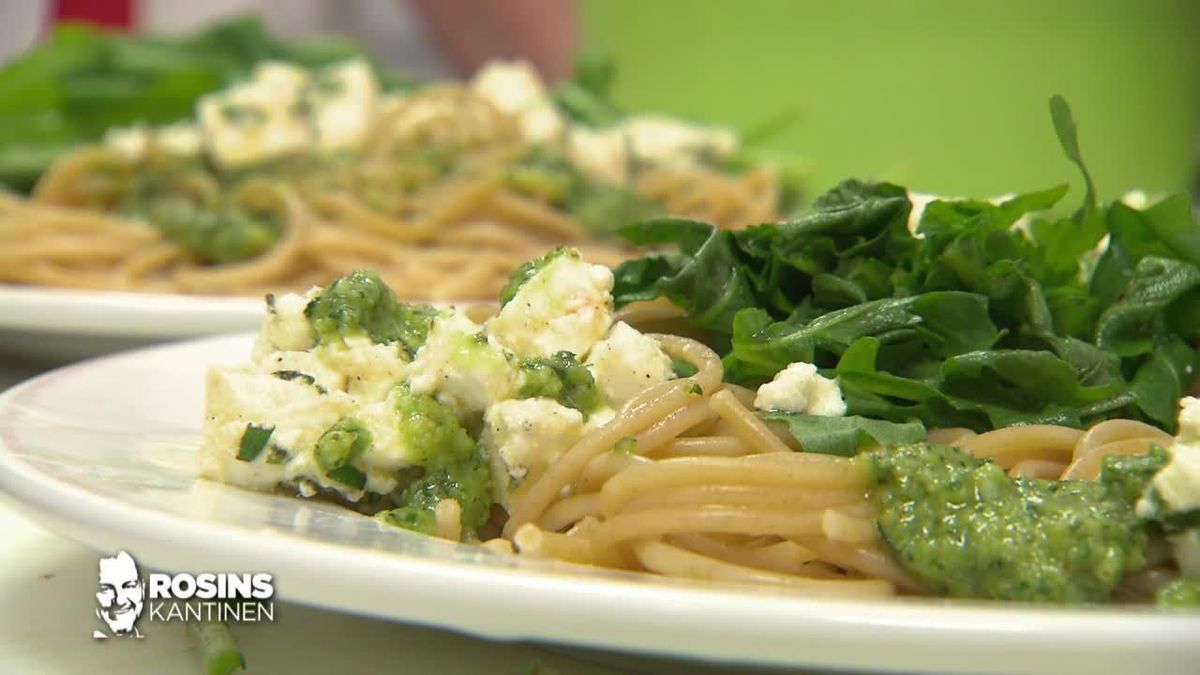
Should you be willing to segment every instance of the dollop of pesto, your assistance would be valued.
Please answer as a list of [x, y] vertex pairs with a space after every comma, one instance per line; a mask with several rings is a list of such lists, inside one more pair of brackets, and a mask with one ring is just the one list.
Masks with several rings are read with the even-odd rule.
[[1200, 608], [1200, 578], [1189, 578], [1185, 577], [1173, 581], [1160, 588], [1155, 595], [1155, 602], [1159, 607], [1178, 608]]
[[407, 351], [410, 357], [424, 344], [437, 311], [429, 305], [409, 304], [398, 302], [393, 292], [374, 270], [358, 270], [334, 281], [307, 305], [304, 313], [322, 344], [341, 343], [346, 337], [366, 335], [377, 344], [400, 343]]
[[918, 443], [864, 455], [869, 466], [879, 532], [896, 559], [918, 582], [934, 593], [950, 596], [1035, 602], [1080, 603], [1106, 601], [1124, 574], [1144, 566], [1147, 533], [1135, 514], [1131, 495], [1140, 495], [1132, 461], [1125, 468], [1108, 463], [1109, 481], [1011, 479], [994, 462], [977, 459], [959, 448]]
[[514, 298], [521, 287], [551, 262], [561, 256], [566, 255], [579, 257], [578, 251], [570, 247], [564, 246], [559, 246], [540, 257], [525, 262], [512, 273], [508, 281], [501, 291], [498, 299], [501, 308]]
[[520, 381], [517, 398], [530, 398], [541, 397], [554, 399], [562, 405], [580, 411], [585, 418], [600, 405], [601, 399], [591, 372], [577, 360], [574, 354], [568, 351], [560, 351], [549, 357], [538, 357], [523, 359], [518, 366]]
[[436, 532], [435, 507], [442, 499], [455, 499], [461, 507], [461, 521], [464, 539], [476, 539], [478, 530], [488, 519], [491, 507], [492, 481], [490, 465], [484, 453], [460, 423], [453, 410], [427, 394], [414, 393], [404, 384], [396, 390], [395, 403], [399, 419], [399, 434], [405, 445], [420, 454], [415, 458], [423, 472], [404, 488], [398, 500], [401, 506], [384, 512], [383, 518], [396, 525], [428, 534]]
[[343, 417], [325, 431], [315, 444], [314, 455], [319, 466], [328, 477], [350, 487], [362, 490], [367, 478], [363, 472], [351, 464], [371, 446], [372, 439], [369, 431], [360, 423], [352, 418]]

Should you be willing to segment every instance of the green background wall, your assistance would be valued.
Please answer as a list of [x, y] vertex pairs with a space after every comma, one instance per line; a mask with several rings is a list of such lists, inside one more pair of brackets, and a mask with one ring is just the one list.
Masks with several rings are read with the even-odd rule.
[[663, 111], [750, 128], [784, 111], [796, 110], [799, 119], [770, 143], [802, 155], [811, 165], [812, 188], [818, 191], [849, 175], [897, 180], [923, 191], [976, 196], [1037, 188], [1067, 180], [1080, 183], [1057, 147], [1047, 109], [1047, 98], [1056, 91], [1067, 95], [1079, 124], [1082, 148], [1103, 197], [1112, 198], [1135, 186], [1161, 192], [1188, 189], [1195, 174], [1200, 122], [1200, 1], [1035, 0], [979, 1], [852, 0], [847, 2], [800, 0], [585, 0], [583, 8], [588, 44], [614, 55], [619, 67], [617, 99], [629, 109]]

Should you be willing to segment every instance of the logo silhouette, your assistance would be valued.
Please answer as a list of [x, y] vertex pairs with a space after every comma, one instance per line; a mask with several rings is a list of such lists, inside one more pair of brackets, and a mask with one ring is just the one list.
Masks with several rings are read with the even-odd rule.
[[[135, 625], [143, 610], [145, 595], [145, 587], [138, 573], [136, 562], [126, 551], [120, 551], [115, 556], [99, 558], [98, 589], [96, 596], [98, 607], [95, 614], [108, 626], [113, 636], [142, 638], [141, 634]], [[93, 632], [93, 637], [103, 639], [110, 635], [98, 630]]]

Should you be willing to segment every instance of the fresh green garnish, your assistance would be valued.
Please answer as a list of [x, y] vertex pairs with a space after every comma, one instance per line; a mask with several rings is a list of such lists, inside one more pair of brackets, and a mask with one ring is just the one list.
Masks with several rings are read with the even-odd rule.
[[334, 476], [334, 472], [356, 460], [371, 446], [372, 440], [370, 432], [360, 423], [351, 418], [344, 417], [326, 430], [315, 444], [314, 455], [318, 464], [327, 475]]
[[375, 271], [358, 270], [333, 282], [308, 304], [304, 312], [322, 344], [338, 343], [351, 336], [366, 335], [377, 344], [399, 343], [411, 357], [424, 343], [437, 311], [430, 306], [401, 303], [397, 301], [393, 292]]
[[1082, 603], [1106, 601], [1124, 574], [1144, 566], [1147, 534], [1120, 489], [1114, 490], [1101, 481], [1010, 479], [997, 464], [975, 458], [961, 449], [919, 443], [865, 455], [870, 472], [880, 534], [896, 560], [927, 590], [948, 596], [1038, 602]]
[[428, 395], [415, 393], [405, 385], [400, 385], [396, 392], [396, 411], [400, 419], [400, 436], [405, 446], [418, 453], [417, 459], [423, 473], [404, 488], [399, 498], [401, 506], [384, 512], [383, 519], [396, 525], [428, 534], [436, 533], [435, 507], [442, 499], [455, 499], [461, 507], [461, 521], [464, 539], [472, 539], [489, 517], [492, 503], [492, 479], [490, 465], [483, 452], [459, 422], [453, 410]]
[[688, 361], [676, 358], [672, 358], [671, 363], [673, 373], [678, 378], [683, 378], [690, 377], [698, 372], [698, 368], [695, 365]]
[[625, 437], [615, 443], [612, 449], [612, 452], [621, 454], [632, 455], [637, 453], [637, 442], [635, 438], [631, 437]]
[[331, 479], [355, 490], [363, 490], [366, 484], [366, 475], [359, 469], [349, 464], [345, 464], [327, 472], [326, 475]]
[[923, 440], [926, 434], [924, 426], [919, 421], [893, 422], [854, 415], [850, 416], [831, 417], [772, 411], [761, 413], [763, 420], [784, 423], [793, 437], [798, 441], [805, 452], [850, 456], [857, 454], [861, 449], [873, 445], [888, 447], [913, 443]]
[[238, 460], [250, 462], [255, 460], [263, 450], [275, 429], [275, 425], [261, 425], [249, 423], [240, 439], [238, 452], [236, 456]]
[[623, 115], [613, 100], [612, 90], [616, 77], [616, 69], [614, 60], [596, 52], [584, 51], [577, 56], [572, 77], [554, 89], [553, 98], [560, 109], [573, 121], [592, 126], [607, 126], [617, 122]]
[[696, 383], [692, 383], [688, 388], [688, 392], [693, 395], [697, 395], [698, 396], [703, 395], [703, 389], [700, 384]]
[[580, 257], [578, 251], [570, 247], [564, 246], [559, 246], [538, 258], [527, 261], [517, 268], [510, 276], [509, 280], [501, 291], [498, 299], [502, 307], [512, 300], [524, 284], [534, 277], [543, 269], [553, 261], [562, 256]]
[[600, 405], [601, 399], [591, 372], [577, 360], [573, 352], [561, 351], [549, 357], [535, 357], [522, 360], [518, 367], [520, 381], [517, 398], [528, 398], [541, 397], [554, 399], [564, 406], [580, 411], [586, 417]]
[[313, 387], [321, 394], [329, 393], [325, 387], [317, 383], [314, 377], [308, 374], [292, 370], [279, 370], [272, 373], [275, 376], [286, 381], [293, 381], [297, 380]]
[[184, 627], [189, 640], [203, 663], [205, 675], [230, 675], [236, 671], [246, 669], [245, 658], [226, 623], [215, 621], [189, 621], [184, 622]]

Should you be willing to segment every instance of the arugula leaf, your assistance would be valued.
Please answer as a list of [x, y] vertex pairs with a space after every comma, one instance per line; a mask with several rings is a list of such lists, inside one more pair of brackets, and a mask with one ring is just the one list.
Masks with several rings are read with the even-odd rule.
[[1069, 105], [1063, 96], [1057, 94], [1051, 97], [1049, 104], [1051, 116], [1055, 130], [1061, 145], [1066, 155], [1080, 170], [1085, 181], [1086, 191], [1085, 201], [1079, 213], [1079, 220], [1084, 221], [1088, 220], [1097, 207], [1097, 200], [1095, 186], [1083, 160], [1078, 140], [1077, 127], [1070, 109]]
[[922, 441], [926, 434], [925, 427], [918, 420], [899, 423], [859, 416], [829, 417], [774, 411], [761, 414], [764, 420], [785, 423], [793, 436], [807, 452], [848, 456], [856, 455], [860, 449], [873, 444], [888, 447]]
[[[840, 356], [855, 342], [865, 337], [872, 337], [887, 345], [897, 344], [910, 349], [915, 341], [929, 354], [943, 357], [992, 346], [1000, 336], [988, 317], [986, 300], [979, 295], [957, 292], [934, 292], [917, 296], [874, 301], [827, 313], [811, 321], [789, 320], [762, 326], [760, 317], [757, 321], [743, 320], [736, 325], [742, 330], [733, 335], [731, 358], [736, 363], [740, 373], [769, 377], [790, 363], [800, 361], [824, 364]], [[745, 332], [747, 328], [756, 328], [750, 333]]]

